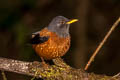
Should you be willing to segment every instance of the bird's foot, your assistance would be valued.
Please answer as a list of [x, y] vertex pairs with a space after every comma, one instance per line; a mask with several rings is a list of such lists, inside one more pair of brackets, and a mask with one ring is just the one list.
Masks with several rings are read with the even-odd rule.
[[43, 57], [41, 57], [42, 63], [43, 68], [48, 69], [49, 65], [44, 61]]
[[62, 58], [55, 58], [57, 59], [53, 59], [54, 64], [60, 67], [61, 67], [68, 68], [66, 67], [70, 68], [70, 66], [65, 63]]
[[43, 68], [48, 69], [49, 65], [43, 61], [42, 60], [42, 64]]

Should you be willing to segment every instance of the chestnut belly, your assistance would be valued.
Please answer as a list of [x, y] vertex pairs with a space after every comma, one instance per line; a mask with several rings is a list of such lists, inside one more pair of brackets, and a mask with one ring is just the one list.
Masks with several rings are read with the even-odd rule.
[[56, 45], [42, 44], [44, 45], [40, 44], [41, 45], [37, 44], [39, 45], [33, 45], [33, 47], [38, 55], [41, 57], [42, 57], [47, 60], [48, 60], [60, 57], [64, 55], [68, 50], [70, 46], [66, 44], [62, 45]]

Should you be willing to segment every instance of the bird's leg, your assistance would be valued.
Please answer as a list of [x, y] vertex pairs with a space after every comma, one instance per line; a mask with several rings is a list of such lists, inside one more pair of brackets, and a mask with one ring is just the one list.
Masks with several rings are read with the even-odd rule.
[[44, 57], [41, 57], [42, 63], [42, 64], [46, 64], [43, 58]]
[[42, 56], [41, 58], [43, 67], [48, 68], [48, 63], [47, 65], [43, 58]]

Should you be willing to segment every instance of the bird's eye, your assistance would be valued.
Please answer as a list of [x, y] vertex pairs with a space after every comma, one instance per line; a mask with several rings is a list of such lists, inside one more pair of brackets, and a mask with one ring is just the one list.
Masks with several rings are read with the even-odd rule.
[[58, 23], [63, 24], [66, 22], [63, 20], [62, 20]]

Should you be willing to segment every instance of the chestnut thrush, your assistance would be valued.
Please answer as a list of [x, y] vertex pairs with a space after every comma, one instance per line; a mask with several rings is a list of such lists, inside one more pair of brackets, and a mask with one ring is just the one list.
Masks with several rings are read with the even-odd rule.
[[70, 46], [70, 37], [69, 30], [70, 24], [75, 22], [79, 20], [75, 19], [71, 19], [71, 20], [62, 16], [58, 16], [54, 18], [53, 19], [48, 26], [44, 28], [40, 31], [36, 32], [32, 34], [32, 38], [31, 40], [32, 46], [36, 53], [41, 57], [42, 61], [44, 61], [44, 59], [49, 60], [56, 58], [58, 58], [64, 55], [65, 55], [65, 54], [68, 50]]

